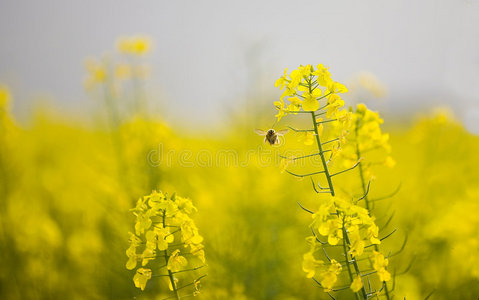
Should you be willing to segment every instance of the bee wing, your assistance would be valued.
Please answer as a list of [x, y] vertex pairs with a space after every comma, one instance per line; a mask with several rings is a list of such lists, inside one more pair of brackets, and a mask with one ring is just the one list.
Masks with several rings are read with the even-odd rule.
[[255, 129], [255, 133], [259, 134], [258, 135], [264, 136], [268, 133], [266, 131], [259, 129]]
[[281, 136], [287, 133], [288, 131], [289, 133], [289, 129], [283, 129], [285, 130], [281, 130], [276, 132], [278, 136], [279, 135]]

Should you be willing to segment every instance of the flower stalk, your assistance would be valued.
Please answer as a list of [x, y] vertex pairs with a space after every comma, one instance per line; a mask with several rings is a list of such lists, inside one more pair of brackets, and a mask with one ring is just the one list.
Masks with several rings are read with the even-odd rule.
[[[173, 298], [177, 300], [181, 299], [180, 290], [193, 286], [195, 288], [190, 295], [196, 296], [199, 292], [200, 279], [206, 275], [201, 276], [189, 283], [178, 287], [179, 280], [184, 278], [184, 273], [193, 273], [205, 266], [205, 256], [202, 243], [203, 239], [199, 234], [198, 230], [190, 216], [193, 213], [197, 211], [190, 200], [175, 195], [169, 196], [160, 192], [155, 191], [150, 195], [139, 199], [135, 208], [132, 210], [137, 219], [135, 226], [135, 233], [130, 233], [130, 246], [126, 252], [128, 259], [125, 267], [130, 270], [137, 269], [133, 279], [135, 286], [144, 290], [148, 281], [152, 278], [167, 278], [170, 291], [174, 294], [166, 299]], [[151, 261], [158, 260], [164, 258], [164, 264], [153, 269], [145, 268]], [[166, 268], [166, 274], [160, 271]], [[157, 256], [157, 251], [163, 254]], [[138, 263], [142, 266], [137, 268]]]
[[[378, 234], [379, 229], [370, 211], [370, 204], [368, 196], [369, 184], [366, 188], [365, 174], [366, 170], [363, 166], [359, 143], [356, 141], [356, 158], [342, 148], [348, 149], [355, 144], [347, 139], [353, 119], [357, 121], [358, 116], [349, 111], [341, 110], [345, 103], [338, 94], [347, 92], [347, 87], [332, 80], [328, 69], [320, 64], [316, 69], [310, 65], [302, 66], [288, 74], [286, 69], [284, 75], [275, 83], [284, 91], [279, 101], [273, 103], [279, 112], [276, 116], [279, 122], [284, 116], [307, 112], [312, 118], [312, 129], [297, 129], [290, 127], [296, 133], [304, 136], [305, 145], [316, 144], [317, 150], [314, 154], [284, 159], [293, 161], [319, 155], [321, 159], [322, 169], [299, 174], [289, 170], [284, 171], [298, 178], [310, 177], [316, 194], [328, 194], [330, 198], [320, 200], [320, 205], [317, 211], [310, 210], [299, 204], [303, 210], [312, 214], [313, 222], [310, 226], [313, 236], [307, 238], [311, 250], [303, 256], [303, 270], [320, 286], [332, 297], [331, 292], [351, 290], [357, 299], [367, 299], [380, 293], [384, 289], [389, 300], [389, 295], [386, 282], [392, 277], [386, 269], [389, 261], [379, 251], [380, 240]], [[361, 175], [363, 195], [360, 199], [351, 198], [346, 195], [338, 195], [332, 178], [351, 171], [357, 167]], [[365, 281], [371, 286], [369, 276], [376, 273], [384, 286], [378, 291], [366, 290]], [[343, 265], [326, 253], [326, 247], [342, 246], [342, 254], [338, 260], [345, 260]], [[374, 123], [368, 127], [366, 131], [375, 133], [374, 139], [384, 142], [388, 139], [377, 132], [378, 126]], [[328, 185], [324, 187], [313, 181], [313, 176], [323, 175]], [[329, 164], [333, 160], [343, 163], [345, 168], [332, 171]], [[342, 277], [343, 266], [347, 271], [347, 285], [336, 286]], [[368, 260], [372, 263], [372, 269], [366, 268], [358, 263]], [[328, 261], [326, 262], [316, 258], [319, 248]], [[366, 209], [356, 204], [365, 198]], [[318, 235], [327, 236], [327, 242], [320, 241]], [[365, 110], [361, 106], [361, 113], [366, 114]], [[290, 104], [283, 102], [286, 97]], [[324, 126], [329, 127], [328, 131], [324, 131]], [[321, 142], [324, 135], [326, 142]], [[377, 115], [367, 114], [373, 118]], [[326, 103], [320, 103], [325, 98]], [[387, 161], [392, 162], [388, 156]], [[326, 119], [321, 119], [324, 114]], [[370, 250], [373, 245], [375, 250]], [[329, 154], [327, 159], [325, 153]]]

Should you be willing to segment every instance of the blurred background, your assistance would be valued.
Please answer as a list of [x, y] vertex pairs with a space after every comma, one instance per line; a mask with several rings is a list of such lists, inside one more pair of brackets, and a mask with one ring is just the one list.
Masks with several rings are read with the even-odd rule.
[[[132, 272], [125, 269], [128, 232], [133, 230], [134, 218], [130, 211], [140, 197], [159, 189], [190, 197], [199, 210], [194, 218], [205, 241], [208, 277], [203, 284], [201, 299], [329, 299], [323, 291], [306, 278], [301, 266], [310, 217], [296, 205], [297, 198], [313, 209], [317, 205], [309, 184], [281, 173], [281, 167], [253, 128], [268, 128], [275, 122], [273, 103], [282, 93], [273, 86], [286, 67], [291, 71], [301, 64], [328, 64], [334, 79], [346, 84], [351, 91], [343, 97], [348, 105], [364, 102], [386, 119], [382, 130], [389, 133], [396, 168], [377, 168], [371, 195], [378, 198], [401, 189], [378, 206], [378, 223], [385, 225], [389, 215], [395, 215], [384, 231], [398, 230], [386, 243], [386, 249], [400, 249], [406, 235], [409, 239], [401, 254], [391, 259], [390, 270], [407, 273], [396, 277], [397, 298], [423, 299], [432, 293], [431, 299], [476, 299], [479, 295], [479, 264], [478, 253], [479, 165], [479, 25], [479, 1], [261, 1], [138, 1], [0, 1], [0, 295], [5, 299], [165, 299], [165, 282], [150, 281], [144, 293], [134, 287]], [[176, 159], [181, 151], [191, 151], [191, 157], [228, 152], [245, 164], [184, 162]], [[151, 154], [174, 153], [172, 162], [151, 161]], [[272, 159], [265, 166], [264, 157]]]
[[479, 2], [474, 0], [378, 1], [259, 1], [230, 2], [218, 1], [143, 1], [139, 4], [128, 1], [93, 1], [71, 2], [48, 0], [39, 2], [3, 0], [1, 4], [0, 35], [2, 42], [0, 53], [0, 80], [13, 88], [18, 95], [14, 110], [19, 116], [28, 117], [34, 103], [42, 99], [62, 109], [89, 114], [92, 103], [86, 101], [85, 94], [78, 80], [84, 76], [83, 63], [86, 56], [106, 54], [118, 37], [123, 35], [146, 34], [154, 40], [154, 51], [150, 54], [149, 63], [153, 71], [149, 86], [150, 92], [169, 100], [164, 104], [172, 119], [180, 121], [194, 121], [202, 127], [219, 120], [225, 109], [235, 109], [237, 102], [253, 95], [269, 103], [274, 97], [272, 83], [285, 67], [293, 68], [300, 64], [321, 62], [332, 67], [336, 76], [344, 82], [365, 71], [374, 73], [388, 89], [382, 109], [405, 115], [437, 104], [447, 104], [463, 119], [472, 122], [477, 119], [479, 95]]

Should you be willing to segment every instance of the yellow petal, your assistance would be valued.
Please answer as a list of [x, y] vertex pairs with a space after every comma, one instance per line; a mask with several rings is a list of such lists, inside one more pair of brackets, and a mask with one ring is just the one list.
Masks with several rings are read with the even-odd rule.
[[314, 98], [308, 98], [303, 101], [302, 106], [304, 111], [314, 111], [318, 110], [320, 105], [319, 106], [319, 101]]
[[363, 287], [363, 283], [360, 276], [358, 275], [352, 282], [350, 287], [352, 291], [356, 293], [357, 292]]

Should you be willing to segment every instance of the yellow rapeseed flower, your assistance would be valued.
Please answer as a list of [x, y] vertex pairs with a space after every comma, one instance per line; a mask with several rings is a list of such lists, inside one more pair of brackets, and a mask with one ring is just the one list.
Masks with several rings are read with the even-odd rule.
[[303, 271], [307, 273], [306, 277], [308, 278], [312, 278], [315, 274], [317, 268], [323, 265], [323, 261], [315, 259], [313, 253], [309, 252], [303, 255], [303, 263], [302, 265]]
[[179, 271], [187, 265], [188, 263], [185, 257], [181, 256], [180, 255], [180, 250], [178, 249], [173, 252], [168, 260], [167, 266], [168, 270], [170, 270], [173, 272], [177, 272]]
[[0, 85], [0, 108], [7, 108], [11, 100], [11, 95], [9, 90], [6, 86]]
[[341, 271], [342, 269], [341, 264], [334, 259], [331, 259], [330, 266], [325, 271], [320, 274], [320, 282], [325, 291], [331, 291], [334, 285], [337, 281], [337, 276]]
[[134, 276], [133, 280], [136, 287], [142, 289], [140, 290], [144, 290], [146, 286], [147, 281], [150, 279], [152, 274], [151, 269], [139, 268]]
[[370, 257], [374, 270], [376, 270], [379, 277], [380, 281], [388, 281], [392, 278], [390, 274], [386, 269], [387, 266], [389, 261], [380, 253], [377, 251], [372, 250], [374, 251], [373, 252]]
[[361, 278], [362, 277], [358, 275], [353, 281], [350, 286], [351, 290], [356, 293], [357, 292], [363, 287], [363, 283]]
[[151, 48], [151, 41], [149, 37], [143, 36], [133, 36], [131, 37], [122, 37], [118, 39], [117, 44], [117, 49], [120, 53], [132, 55], [136, 55], [140, 56], [145, 54], [149, 52]]
[[96, 85], [105, 83], [107, 76], [107, 70], [105, 64], [92, 58], [88, 58], [85, 62], [85, 67], [87, 71], [87, 75], [85, 79], [84, 84], [86, 90], [90, 90], [94, 88]]
[[319, 101], [316, 99], [321, 96], [321, 90], [317, 88], [318, 89], [314, 89], [310, 94], [308, 91], [303, 93], [304, 100], [302, 106], [304, 111], [314, 111], [318, 110], [320, 106]]

